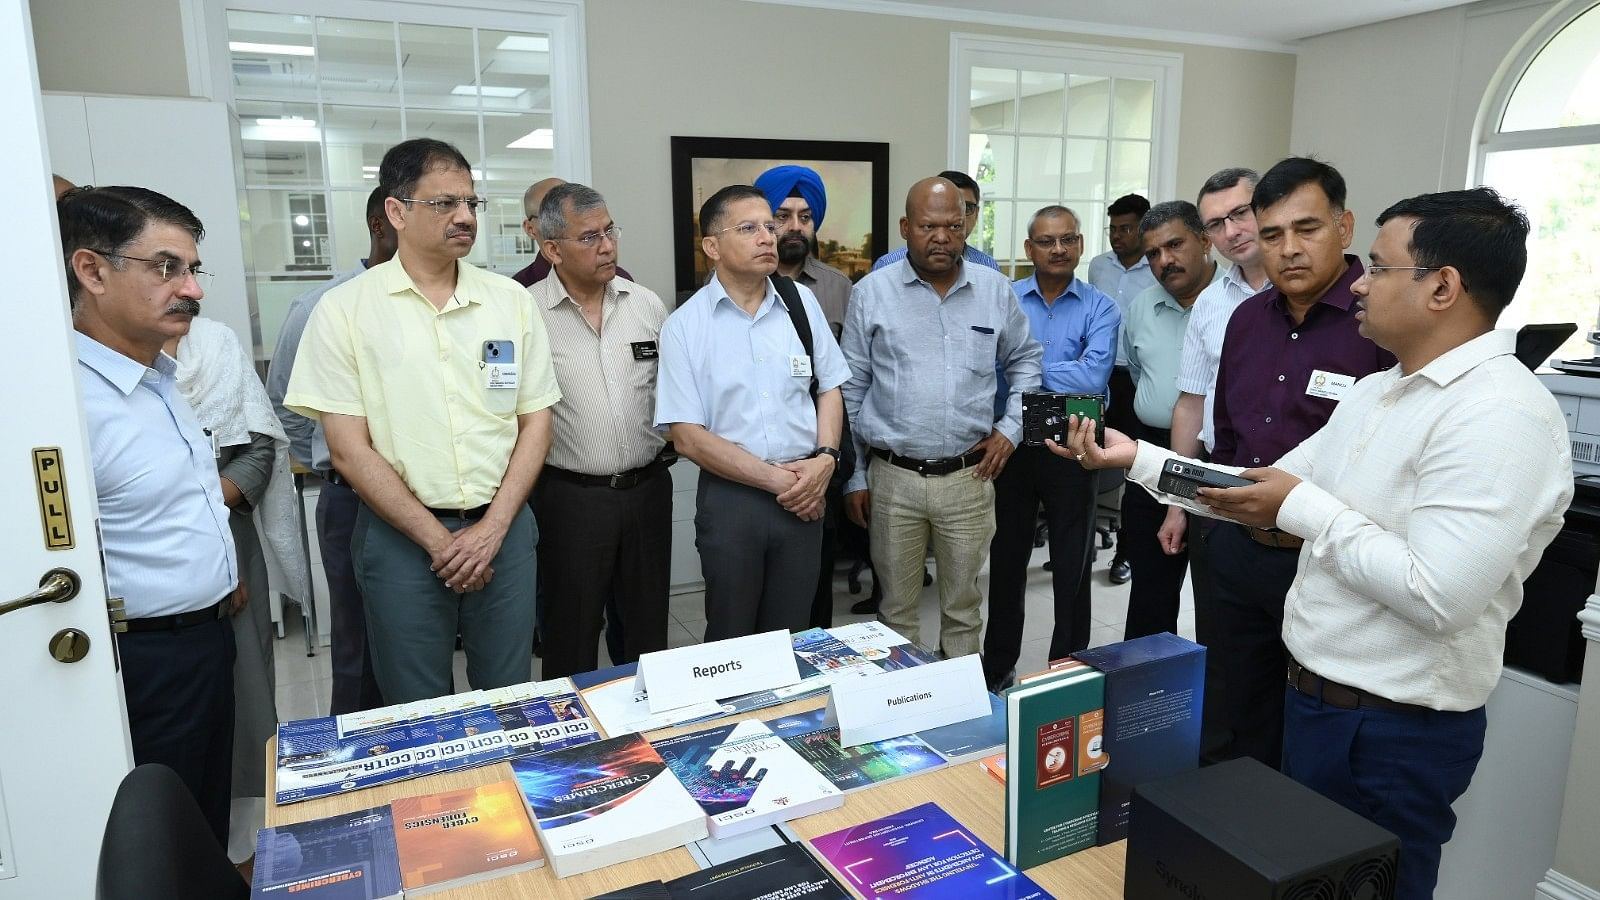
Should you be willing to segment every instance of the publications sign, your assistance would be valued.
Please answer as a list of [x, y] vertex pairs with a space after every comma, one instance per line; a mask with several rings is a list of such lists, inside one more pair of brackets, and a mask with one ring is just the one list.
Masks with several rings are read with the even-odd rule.
[[790, 686], [800, 681], [790, 634], [786, 629], [743, 637], [643, 654], [639, 659], [635, 692], [647, 692], [650, 711], [656, 713], [697, 703]]
[[832, 685], [825, 723], [840, 727], [839, 744], [844, 748], [989, 716], [991, 709], [978, 654], [966, 656], [884, 673], [873, 678], [857, 679]]

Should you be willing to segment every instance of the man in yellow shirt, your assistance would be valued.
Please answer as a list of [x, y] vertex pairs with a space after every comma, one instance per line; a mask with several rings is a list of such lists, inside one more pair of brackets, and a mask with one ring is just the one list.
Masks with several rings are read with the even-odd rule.
[[551, 441], [551, 408], [560, 398], [542, 321], [517, 283], [461, 261], [472, 248], [484, 199], [476, 197], [468, 162], [455, 147], [440, 141], [416, 138], [389, 149], [380, 165], [380, 184], [389, 189], [384, 210], [399, 239], [395, 258], [328, 292], [307, 323], [284, 406], [323, 422], [334, 466], [362, 498], [350, 549], [364, 597], [371, 657], [381, 693], [392, 704], [453, 693], [451, 657], [457, 632], [463, 637], [470, 686], [487, 689], [529, 680], [534, 616], [537, 529], [526, 503]]

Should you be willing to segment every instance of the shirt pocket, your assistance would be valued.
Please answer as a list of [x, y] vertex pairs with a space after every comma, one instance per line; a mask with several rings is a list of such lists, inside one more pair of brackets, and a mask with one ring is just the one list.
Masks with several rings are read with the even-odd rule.
[[996, 366], [998, 336], [993, 329], [986, 326], [972, 326], [967, 333], [967, 364], [970, 369], [977, 373], [992, 372]]

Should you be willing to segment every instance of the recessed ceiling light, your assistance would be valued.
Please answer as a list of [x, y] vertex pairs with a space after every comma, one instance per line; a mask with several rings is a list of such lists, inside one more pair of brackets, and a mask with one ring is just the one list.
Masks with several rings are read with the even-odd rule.
[[538, 128], [507, 145], [507, 149], [553, 149], [553, 128]]
[[498, 50], [537, 52], [548, 52], [550, 44], [549, 38], [545, 36], [533, 35], [513, 35], [505, 38], [497, 46]]
[[452, 95], [461, 96], [474, 96], [480, 94], [485, 97], [501, 99], [511, 99], [519, 96], [527, 91], [523, 88], [491, 86], [458, 85], [451, 90]]
[[298, 56], [311, 56], [315, 54], [312, 46], [236, 41], [230, 41], [229, 46], [230, 51], [240, 53], [253, 53]]

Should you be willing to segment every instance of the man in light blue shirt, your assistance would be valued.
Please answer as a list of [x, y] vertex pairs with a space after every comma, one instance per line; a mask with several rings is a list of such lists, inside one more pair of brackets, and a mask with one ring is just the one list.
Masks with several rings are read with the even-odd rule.
[[282, 325], [265, 384], [270, 399], [290, 441], [290, 450], [297, 462], [322, 477], [316, 511], [319, 550], [329, 590], [331, 629], [331, 715], [354, 712], [384, 705], [367, 651], [364, 607], [350, 552], [350, 541], [361, 502], [347, 481], [333, 469], [322, 423], [290, 411], [283, 405], [302, 336], [313, 310], [328, 291], [393, 258], [397, 239], [384, 211], [385, 188], [379, 186], [370, 193], [365, 212], [370, 238], [369, 254], [359, 268], [349, 271], [294, 298]]
[[[964, 222], [962, 258], [967, 262], [1001, 271], [1001, 267], [993, 257], [968, 242], [980, 219], [980, 193], [978, 183], [964, 172], [947, 170], [937, 176], [956, 185], [961, 196]], [[902, 246], [886, 253], [873, 262], [872, 272], [900, 263], [906, 258], [908, 247]]]
[[[767, 197], [751, 185], [724, 187], [705, 202], [699, 216], [703, 250], [716, 269], [712, 279], [669, 317], [661, 332], [655, 424], [668, 429], [678, 452], [700, 466], [695, 533], [705, 582], [706, 642], [780, 629], [805, 630], [815, 592], [826, 488], [839, 458], [838, 443], [843, 414], [839, 388], [850, 375], [815, 296], [803, 285], [792, 285], [799, 309], [783, 298], [775, 281], [777, 231]], [[811, 352], [806, 351], [793, 317], [802, 316], [810, 332]]]
[[[1020, 446], [995, 482], [995, 535], [990, 547], [989, 622], [984, 641], [983, 664], [990, 688], [1002, 687], [1011, 677], [1021, 650], [1027, 570], [1041, 503], [1048, 523], [1055, 622], [1048, 657], [1055, 660], [1087, 646], [1090, 627], [1090, 562], [1096, 483], [1095, 474], [1052, 454], [1044, 447]], [[1024, 249], [1034, 266], [1034, 274], [1012, 285], [1033, 337], [1042, 347], [1042, 390], [1096, 396], [1104, 400], [1114, 358], [1120, 320], [1115, 300], [1073, 275], [1082, 253], [1083, 237], [1077, 213], [1056, 204], [1038, 210], [1029, 221]]]
[[164, 195], [136, 187], [81, 188], [64, 194], [57, 207], [77, 339], [80, 390], [90, 443], [109, 592], [125, 599], [128, 631], [117, 638], [135, 764], [162, 763], [174, 769], [195, 797], [218, 841], [227, 845], [234, 720], [233, 665], [235, 646], [229, 615], [242, 607], [236, 556], [212, 445], [176, 386], [176, 362], [161, 352], [163, 343], [186, 334], [204, 296], [196, 244], [204, 229], [192, 212]]
[[[949, 658], [978, 652], [982, 628], [981, 595], [976, 582], [995, 529], [993, 484], [1021, 437], [1021, 393], [1038, 388], [1041, 351], [1006, 279], [994, 271], [962, 261], [962, 202], [953, 182], [938, 177], [921, 180], [910, 189], [900, 227], [910, 252], [903, 262], [867, 275], [855, 288], [847, 315], [842, 347], [852, 374], [843, 391], [860, 464], [846, 487], [846, 506], [853, 521], [869, 529], [875, 574], [884, 586], [880, 618], [911, 641], [922, 642], [918, 608], [925, 551], [931, 536], [937, 569], [941, 613], [939, 648]], [[996, 368], [1002, 369], [1010, 389], [1001, 415], [996, 415]]]

